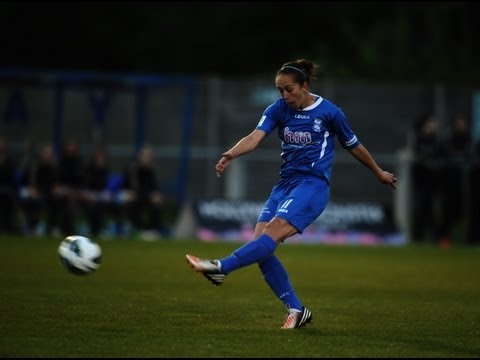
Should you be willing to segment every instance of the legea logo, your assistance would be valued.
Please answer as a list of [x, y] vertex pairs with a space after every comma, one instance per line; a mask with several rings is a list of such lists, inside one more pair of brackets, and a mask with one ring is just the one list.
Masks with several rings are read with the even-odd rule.
[[309, 117], [310, 116], [301, 114], [297, 114], [293, 117], [301, 119], [309, 119]]

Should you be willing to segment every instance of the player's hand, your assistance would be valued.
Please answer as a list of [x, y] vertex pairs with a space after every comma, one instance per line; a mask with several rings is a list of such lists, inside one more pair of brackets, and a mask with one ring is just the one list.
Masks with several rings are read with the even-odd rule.
[[382, 171], [379, 177], [379, 180], [383, 183], [389, 185], [395, 189], [396, 189], [396, 183], [397, 179], [393, 174], [386, 171]]
[[217, 175], [217, 177], [221, 177], [224, 171], [229, 165], [232, 159], [232, 157], [228, 154], [226, 153], [225, 152], [217, 163], [215, 167]]

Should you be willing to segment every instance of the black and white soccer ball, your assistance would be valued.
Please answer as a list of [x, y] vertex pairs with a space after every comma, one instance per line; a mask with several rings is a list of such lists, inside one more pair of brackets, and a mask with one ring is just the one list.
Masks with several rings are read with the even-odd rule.
[[67, 271], [75, 275], [81, 276], [90, 274], [96, 271], [100, 267], [102, 258], [102, 251], [100, 246], [90, 238], [78, 235], [73, 235], [65, 238], [60, 244], [58, 248], [58, 253], [60, 261]]

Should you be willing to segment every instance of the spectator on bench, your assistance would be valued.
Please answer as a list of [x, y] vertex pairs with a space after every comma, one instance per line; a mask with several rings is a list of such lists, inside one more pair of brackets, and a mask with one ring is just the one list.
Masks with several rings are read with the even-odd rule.
[[135, 230], [140, 232], [141, 237], [145, 239], [154, 239], [160, 237], [164, 229], [162, 215], [162, 208], [164, 201], [164, 195], [159, 189], [157, 175], [153, 160], [154, 159], [153, 150], [150, 146], [145, 146], [139, 151], [133, 164], [126, 170], [124, 178], [125, 182], [124, 186], [126, 202], [126, 206], [128, 217]]

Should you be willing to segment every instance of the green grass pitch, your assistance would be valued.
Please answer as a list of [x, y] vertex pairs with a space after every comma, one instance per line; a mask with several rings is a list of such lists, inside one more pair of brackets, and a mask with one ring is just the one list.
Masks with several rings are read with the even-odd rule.
[[436, 248], [432, 246], [380, 247], [335, 246], [283, 244], [277, 251], [300, 298], [313, 314], [313, 321], [307, 327], [292, 331], [280, 330], [286, 312], [282, 304], [266, 285], [256, 265], [231, 273], [221, 287], [213, 286], [204, 278], [189, 268], [185, 260], [186, 252], [205, 257], [224, 257], [240, 244], [224, 243], [203, 243], [195, 240], [146, 242], [137, 240], [98, 240], [103, 252], [103, 261], [99, 271], [81, 278], [67, 273], [57, 258], [57, 248], [61, 239], [47, 238], [4, 237], [0, 239], [0, 357], [93, 357], [222, 358], [269, 357], [273, 358], [306, 357], [387, 357], [480, 358], [480, 249], [471, 247]]

